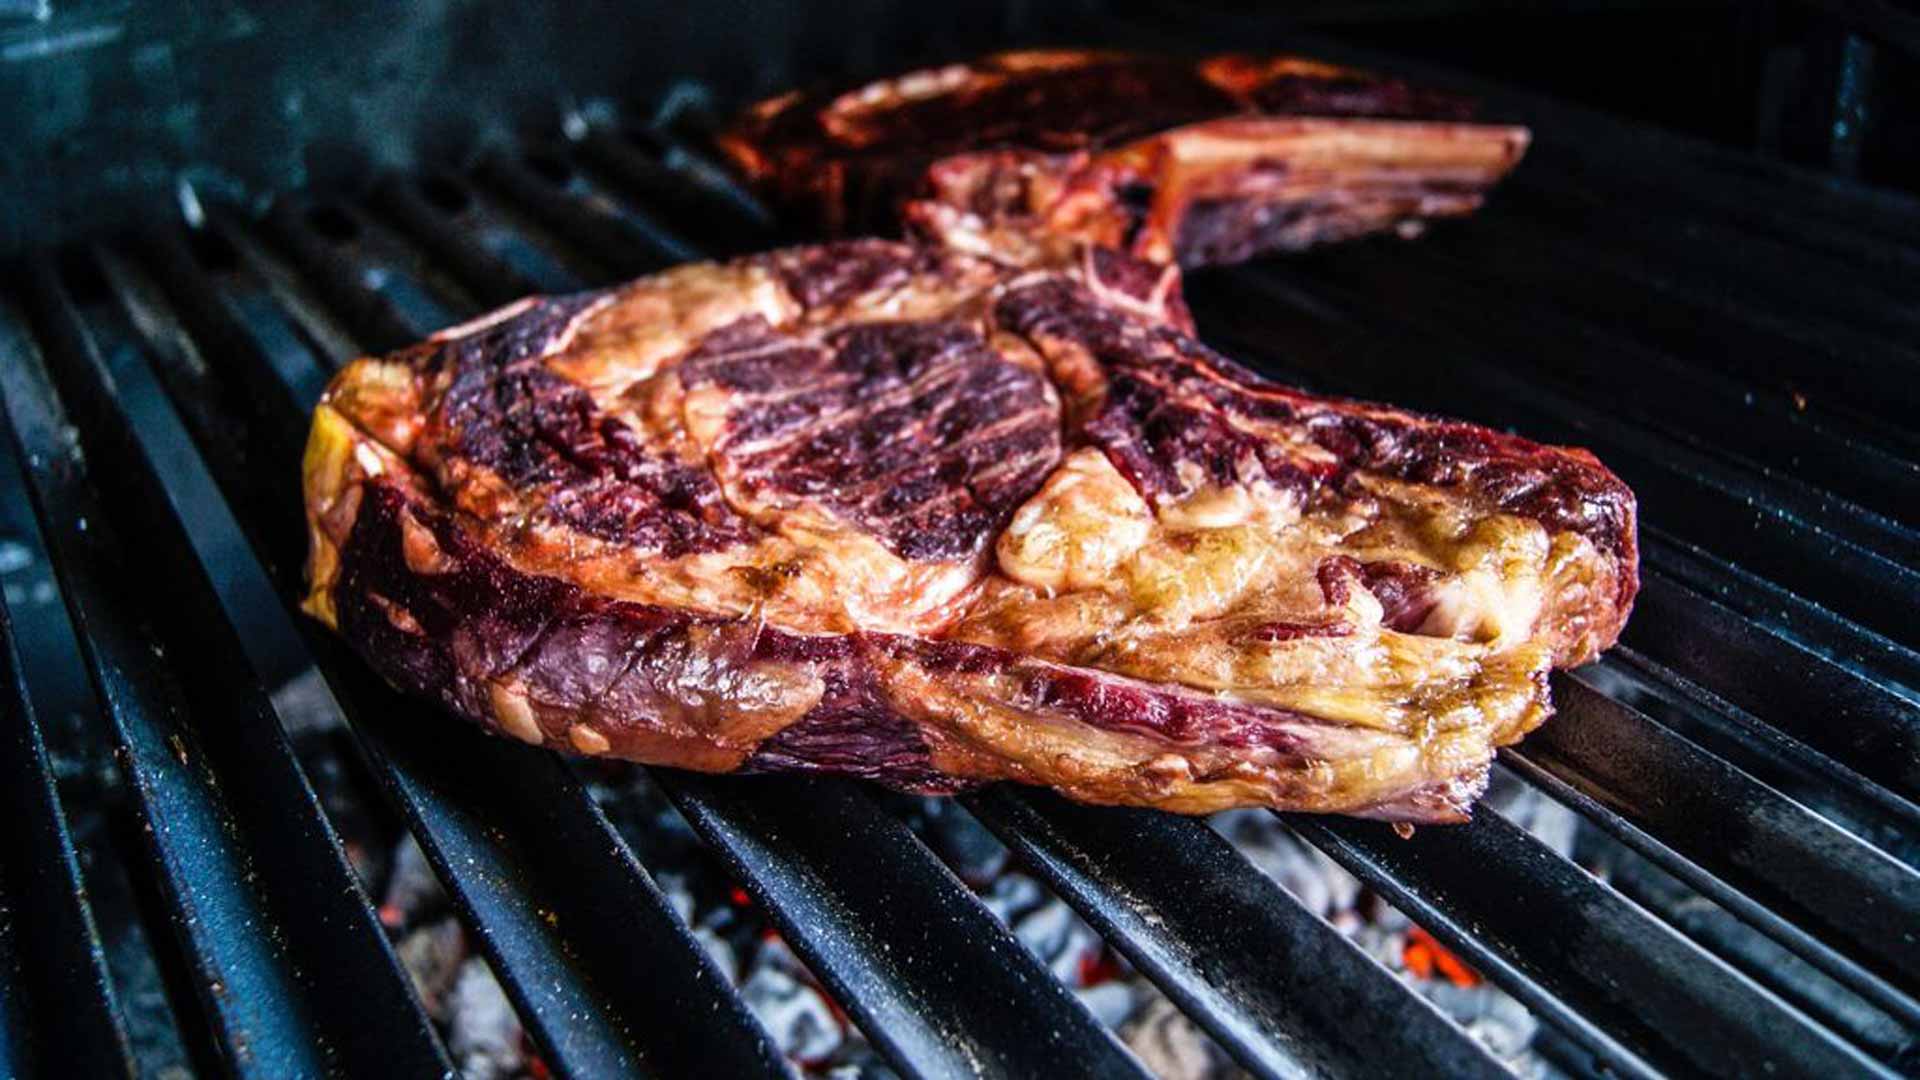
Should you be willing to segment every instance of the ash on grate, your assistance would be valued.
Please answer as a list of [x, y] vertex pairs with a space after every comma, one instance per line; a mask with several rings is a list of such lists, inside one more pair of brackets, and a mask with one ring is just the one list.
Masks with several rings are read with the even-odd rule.
[[[589, 787], [674, 906], [781, 1049], [804, 1074], [847, 1080], [878, 1080], [896, 1075], [665, 798], [636, 770], [614, 767], [592, 772]], [[1121, 957], [1062, 900], [1019, 867], [999, 841], [955, 800], [876, 796], [949, 865], [998, 919], [1157, 1075], [1174, 1080], [1225, 1080], [1245, 1073], [1209, 1036]], [[1217, 814], [1210, 823], [1265, 873], [1424, 995], [1523, 1077], [1549, 1077], [1556, 1072], [1532, 1047], [1539, 1024], [1523, 1006], [1482, 978], [1416, 925], [1264, 810]], [[495, 1080], [542, 1075], [545, 1069], [485, 963], [473, 951], [423, 856], [409, 838], [394, 847], [379, 912], [464, 1075]], [[1569, 811], [1522, 784], [1497, 783], [1487, 810], [1503, 813], [1563, 853], [1571, 852], [1578, 822]]]
[[[1558, 1072], [1533, 1046], [1541, 1025], [1525, 1006], [1485, 979], [1433, 937], [1286, 826], [1276, 815], [1265, 811], [1243, 810], [1214, 815], [1209, 823], [1253, 863], [1311, 911], [1327, 921], [1436, 1006], [1521, 1077], [1546, 1077]], [[1499, 770], [1479, 813], [1499, 813], [1534, 835], [1558, 854], [1571, 856], [1581, 824], [1574, 812]]]

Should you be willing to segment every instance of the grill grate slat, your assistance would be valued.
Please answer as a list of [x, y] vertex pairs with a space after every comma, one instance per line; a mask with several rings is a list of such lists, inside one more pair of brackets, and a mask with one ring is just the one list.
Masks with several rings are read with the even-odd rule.
[[1739, 620], [1719, 604], [1664, 582], [1642, 590], [1639, 628], [1626, 634], [1625, 643], [1706, 686], [1715, 687], [1728, 700], [1765, 719], [1771, 725], [1870, 778], [1910, 802], [1920, 798], [1920, 705], [1832, 662]]
[[1920, 875], [1622, 703], [1608, 699], [1578, 674], [1555, 680], [1555, 700], [1564, 719], [1502, 755], [1509, 763], [1664, 868], [1909, 1024], [1920, 1024], [1920, 1004], [1909, 998], [1920, 963]]
[[890, 1061], [912, 1076], [1126, 1077], [1150, 1075], [903, 824], [882, 813], [863, 793], [845, 783], [778, 776], [743, 780], [658, 770], [653, 775], [686, 817], [770, 912], [782, 933]]
[[[6, 605], [0, 602], [0, 819], [9, 823], [0, 833], [0, 1074], [28, 1076], [51, 1071], [54, 1062], [85, 1076], [127, 1076], [133, 1071], [132, 1054], [100, 941], [87, 905], [77, 857], [55, 789], [52, 770], [32, 706]], [[0, 445], [11, 440], [7, 431], [0, 429]]]
[[[1701, 621], [1719, 621], [1731, 614], [1725, 639], [1738, 642], [1741, 655], [1762, 655], [1786, 648], [1815, 654], [1851, 675], [1904, 699], [1912, 700], [1920, 681], [1920, 653], [1779, 586], [1757, 574], [1643, 524], [1643, 568], [1653, 571], [1643, 576], [1643, 596], [1654, 587], [1647, 580], [1659, 579], [1659, 588], [1673, 588], [1700, 598], [1709, 598], [1722, 610]], [[1681, 668], [1683, 658], [1664, 656], [1660, 659]], [[1630, 622], [1624, 640], [1634, 641], [1635, 624]], [[1668, 628], [1669, 633], [1683, 634], [1686, 627]]]
[[[306, 641], [373, 769], [401, 811], [554, 1068], [569, 1076], [680, 1074], [713, 1067], [730, 1075], [786, 1075], [780, 1055], [573, 774], [553, 757], [523, 754], [480, 733], [392, 721], [393, 714], [418, 715], [423, 709], [386, 688], [336, 640], [301, 619]], [[248, 536], [232, 540], [262, 553], [289, 604], [299, 595], [303, 527], [284, 490], [250, 491], [231, 460], [219, 472]], [[274, 448], [269, 476], [294, 475], [304, 411], [290, 407], [249, 426], [250, 440]], [[264, 365], [257, 347], [226, 356], [230, 366]], [[244, 330], [227, 327], [216, 338], [228, 346], [244, 344]], [[277, 607], [271, 587], [262, 582], [258, 603]], [[176, 283], [188, 291], [208, 288], [197, 276]], [[222, 310], [202, 297], [192, 310], [213, 314]], [[197, 398], [216, 397], [216, 389], [204, 386]], [[218, 446], [196, 431], [202, 449]]]
[[[438, 1075], [451, 1067], [388, 947], [258, 682], [233, 669], [237, 639], [187, 573], [146, 584], [132, 573], [142, 565], [195, 566], [192, 549], [178, 532], [140, 521], [143, 559], [121, 542], [135, 523], [113, 519], [108, 507], [154, 507], [150, 495], [95, 489], [100, 472], [130, 478], [141, 470], [111, 415], [89, 400], [71, 414], [86, 448], [83, 458], [45, 370], [17, 323], [8, 320], [3, 382], [6, 406], [54, 563], [127, 776], [150, 834], [154, 869], [163, 881], [228, 1065], [243, 1076], [393, 1067]], [[53, 271], [42, 266], [33, 279], [68, 381], [89, 387], [137, 373], [96, 350]], [[156, 621], [162, 610], [174, 611], [178, 621]], [[270, 836], [248, 828], [270, 822]]]
[[1882, 1066], [1807, 1018], [1694, 942], [1647, 914], [1504, 818], [1485, 809], [1470, 824], [1423, 830], [1405, 841], [1366, 823], [1288, 814], [1286, 822], [1595, 1055], [1598, 1067], [1627, 1075], [1656, 1075], [1670, 1068], [1721, 1076], [1781, 1070], [1797, 1075], [1847, 1074], [1890, 1075]]
[[[1201, 822], [1144, 811], [1081, 807], [1042, 793], [996, 789], [965, 797], [966, 806], [1110, 941], [1251, 1070], [1261, 1076], [1349, 1075], [1506, 1076], [1506, 1070], [1425, 1000], [1415, 995], [1337, 930], [1313, 914]], [[1354, 1023], [1356, 1016], [1393, 1016], [1391, 1028]]]
[[[1683, 434], [1706, 452], [1792, 474], [1910, 527], [1920, 519], [1920, 466], [1879, 444], [1887, 438], [1877, 424], [1856, 417], [1803, 412], [1786, 390], [1704, 369], [1629, 339], [1608, 327], [1569, 314], [1561, 305], [1539, 302], [1532, 280], [1518, 281], [1484, 250], [1460, 258], [1446, 241], [1465, 230], [1446, 230], [1420, 243], [1391, 248], [1364, 243], [1304, 264], [1308, 276], [1349, 285], [1375, 311], [1387, 307], [1425, 332], [1447, 333], [1462, 325], [1462, 312], [1499, 311], [1499, 317], [1480, 321], [1474, 330], [1478, 342], [1513, 354], [1583, 402], [1604, 402], [1608, 409], [1636, 415], [1642, 423]], [[1660, 386], [1658, 395], [1644, 392], [1649, 380]], [[1639, 374], [1632, 380], [1620, 377], [1628, 368]]]

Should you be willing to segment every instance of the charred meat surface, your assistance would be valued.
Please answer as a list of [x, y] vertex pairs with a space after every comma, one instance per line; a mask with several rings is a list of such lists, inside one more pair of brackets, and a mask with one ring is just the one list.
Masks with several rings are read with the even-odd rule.
[[837, 234], [907, 230], [963, 250], [1032, 262], [1047, 262], [1050, 246], [1077, 241], [1104, 245], [1149, 261], [1193, 266], [1226, 263], [1390, 229], [1410, 234], [1428, 219], [1469, 213], [1522, 156], [1529, 138], [1525, 128], [1472, 122], [1472, 103], [1370, 74], [1291, 56], [1222, 55], [1198, 61], [1087, 51], [1027, 51], [914, 72], [840, 92], [784, 95], [747, 108], [716, 140], [733, 166], [782, 212]]
[[1615, 639], [1636, 591], [1635, 507], [1630, 491], [1588, 454], [1381, 406], [1313, 396], [1266, 382], [1192, 339], [1175, 270], [1084, 248], [1078, 261], [1038, 271], [938, 248], [858, 240], [678, 268], [600, 293], [528, 300], [390, 356], [357, 360], [340, 372], [316, 412], [303, 477], [312, 537], [309, 606], [394, 684], [500, 733], [549, 748], [713, 771], [811, 770], [857, 775], [913, 791], [944, 792], [998, 779], [1050, 786], [1076, 799], [1195, 812], [1252, 805], [1422, 821], [1460, 820], [1484, 784], [1492, 754], [1548, 716], [1547, 671], [1591, 658]]

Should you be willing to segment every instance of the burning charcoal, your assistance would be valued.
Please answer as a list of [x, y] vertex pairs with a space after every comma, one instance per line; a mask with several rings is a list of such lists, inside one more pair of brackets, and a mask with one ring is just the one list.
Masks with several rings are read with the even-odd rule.
[[1236, 810], [1214, 815], [1209, 823], [1255, 865], [1314, 913], [1326, 918], [1353, 906], [1360, 892], [1360, 883], [1319, 851], [1304, 842], [1273, 815], [1263, 810]]
[[818, 1061], [826, 1058], [836, 1050], [844, 1037], [844, 1032], [826, 1001], [819, 992], [796, 976], [772, 963], [761, 963], [756, 959], [753, 971], [740, 986], [744, 1000], [786, 1056], [800, 1062]]
[[465, 1080], [499, 1080], [520, 1074], [526, 1065], [521, 1024], [505, 994], [483, 961], [476, 957], [463, 964], [447, 1004], [449, 1019], [448, 1048]]
[[404, 929], [443, 910], [446, 904], [446, 896], [423, 852], [409, 833], [401, 838], [392, 861], [392, 869], [379, 909], [380, 920], [391, 929]]
[[467, 955], [464, 933], [457, 919], [445, 918], [419, 927], [402, 938], [396, 948], [397, 956], [413, 981], [424, 1007], [433, 1019], [444, 1022], [447, 1018], [447, 997], [453, 989]]
[[1230, 1075], [1229, 1068], [1196, 1025], [1167, 1000], [1163, 998], [1152, 1001], [1119, 1032], [1122, 1042], [1138, 1057], [1148, 1070], [1164, 1080], [1211, 1080], [1215, 1076]]

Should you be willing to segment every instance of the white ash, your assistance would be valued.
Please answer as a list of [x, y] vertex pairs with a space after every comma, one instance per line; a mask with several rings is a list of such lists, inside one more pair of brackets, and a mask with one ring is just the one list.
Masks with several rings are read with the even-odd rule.
[[1256, 866], [1295, 897], [1306, 909], [1326, 919], [1353, 908], [1360, 897], [1362, 884], [1316, 848], [1304, 841], [1269, 811], [1249, 809], [1228, 811], [1212, 816], [1208, 823]]
[[386, 887], [382, 895], [379, 913], [382, 922], [392, 929], [404, 929], [446, 910], [448, 902], [444, 889], [422, 850], [411, 834], [404, 834], [395, 850]]
[[820, 1062], [830, 1057], [843, 1043], [845, 1033], [822, 995], [805, 981], [771, 964], [759, 964], [740, 986], [742, 997], [782, 1052], [789, 1058], [802, 1063]]
[[1062, 901], [1050, 897], [1046, 902], [1015, 918], [1010, 926], [1016, 938], [1060, 979], [1070, 987], [1078, 986], [1083, 972], [1095, 964], [1104, 948], [1103, 940]]
[[1243, 1074], [1192, 1021], [1167, 999], [1159, 998], [1149, 1003], [1119, 1031], [1120, 1039], [1152, 1073], [1163, 1080], [1222, 1080]]
[[448, 1002], [449, 1028], [447, 1047], [465, 1080], [508, 1080], [523, 1075], [528, 1068], [521, 1022], [499, 984], [483, 961], [476, 957], [468, 960], [461, 968]]
[[424, 1008], [432, 1019], [443, 1023], [449, 1019], [447, 1000], [454, 987], [468, 953], [464, 930], [454, 918], [446, 918], [419, 926], [404, 935], [394, 949], [411, 978]]
[[1125, 981], [1113, 980], [1082, 988], [1076, 988], [1073, 992], [1083, 1005], [1106, 1027], [1117, 1029], [1138, 1011], [1144, 995]]
[[[1439, 970], [1426, 977], [1406, 968], [1411, 919], [1372, 894], [1356, 879], [1266, 811], [1246, 810], [1213, 815], [1209, 824], [1253, 863], [1309, 910], [1323, 918], [1449, 1016], [1507, 1066], [1523, 1077], [1549, 1076], [1551, 1068], [1530, 1046], [1540, 1024], [1524, 1006], [1493, 984], [1483, 981], [1460, 984]], [[1497, 769], [1479, 813], [1498, 813], [1535, 836], [1557, 854], [1570, 855], [1579, 826], [1577, 815], [1509, 774]], [[1173, 1026], [1147, 1036], [1146, 1049], [1168, 1059], [1167, 1068], [1179, 1067], [1182, 1060], [1174, 1050], [1185, 1035]], [[1158, 1060], [1148, 1060], [1150, 1068], [1160, 1069]], [[1155, 1023], [1169, 1024], [1173, 1021], [1156, 1017]], [[1147, 1050], [1135, 1049], [1147, 1061]]]
[[314, 666], [307, 666], [292, 677], [283, 682], [272, 691], [270, 699], [273, 708], [289, 736], [335, 730], [341, 726], [341, 712], [324, 678]]

